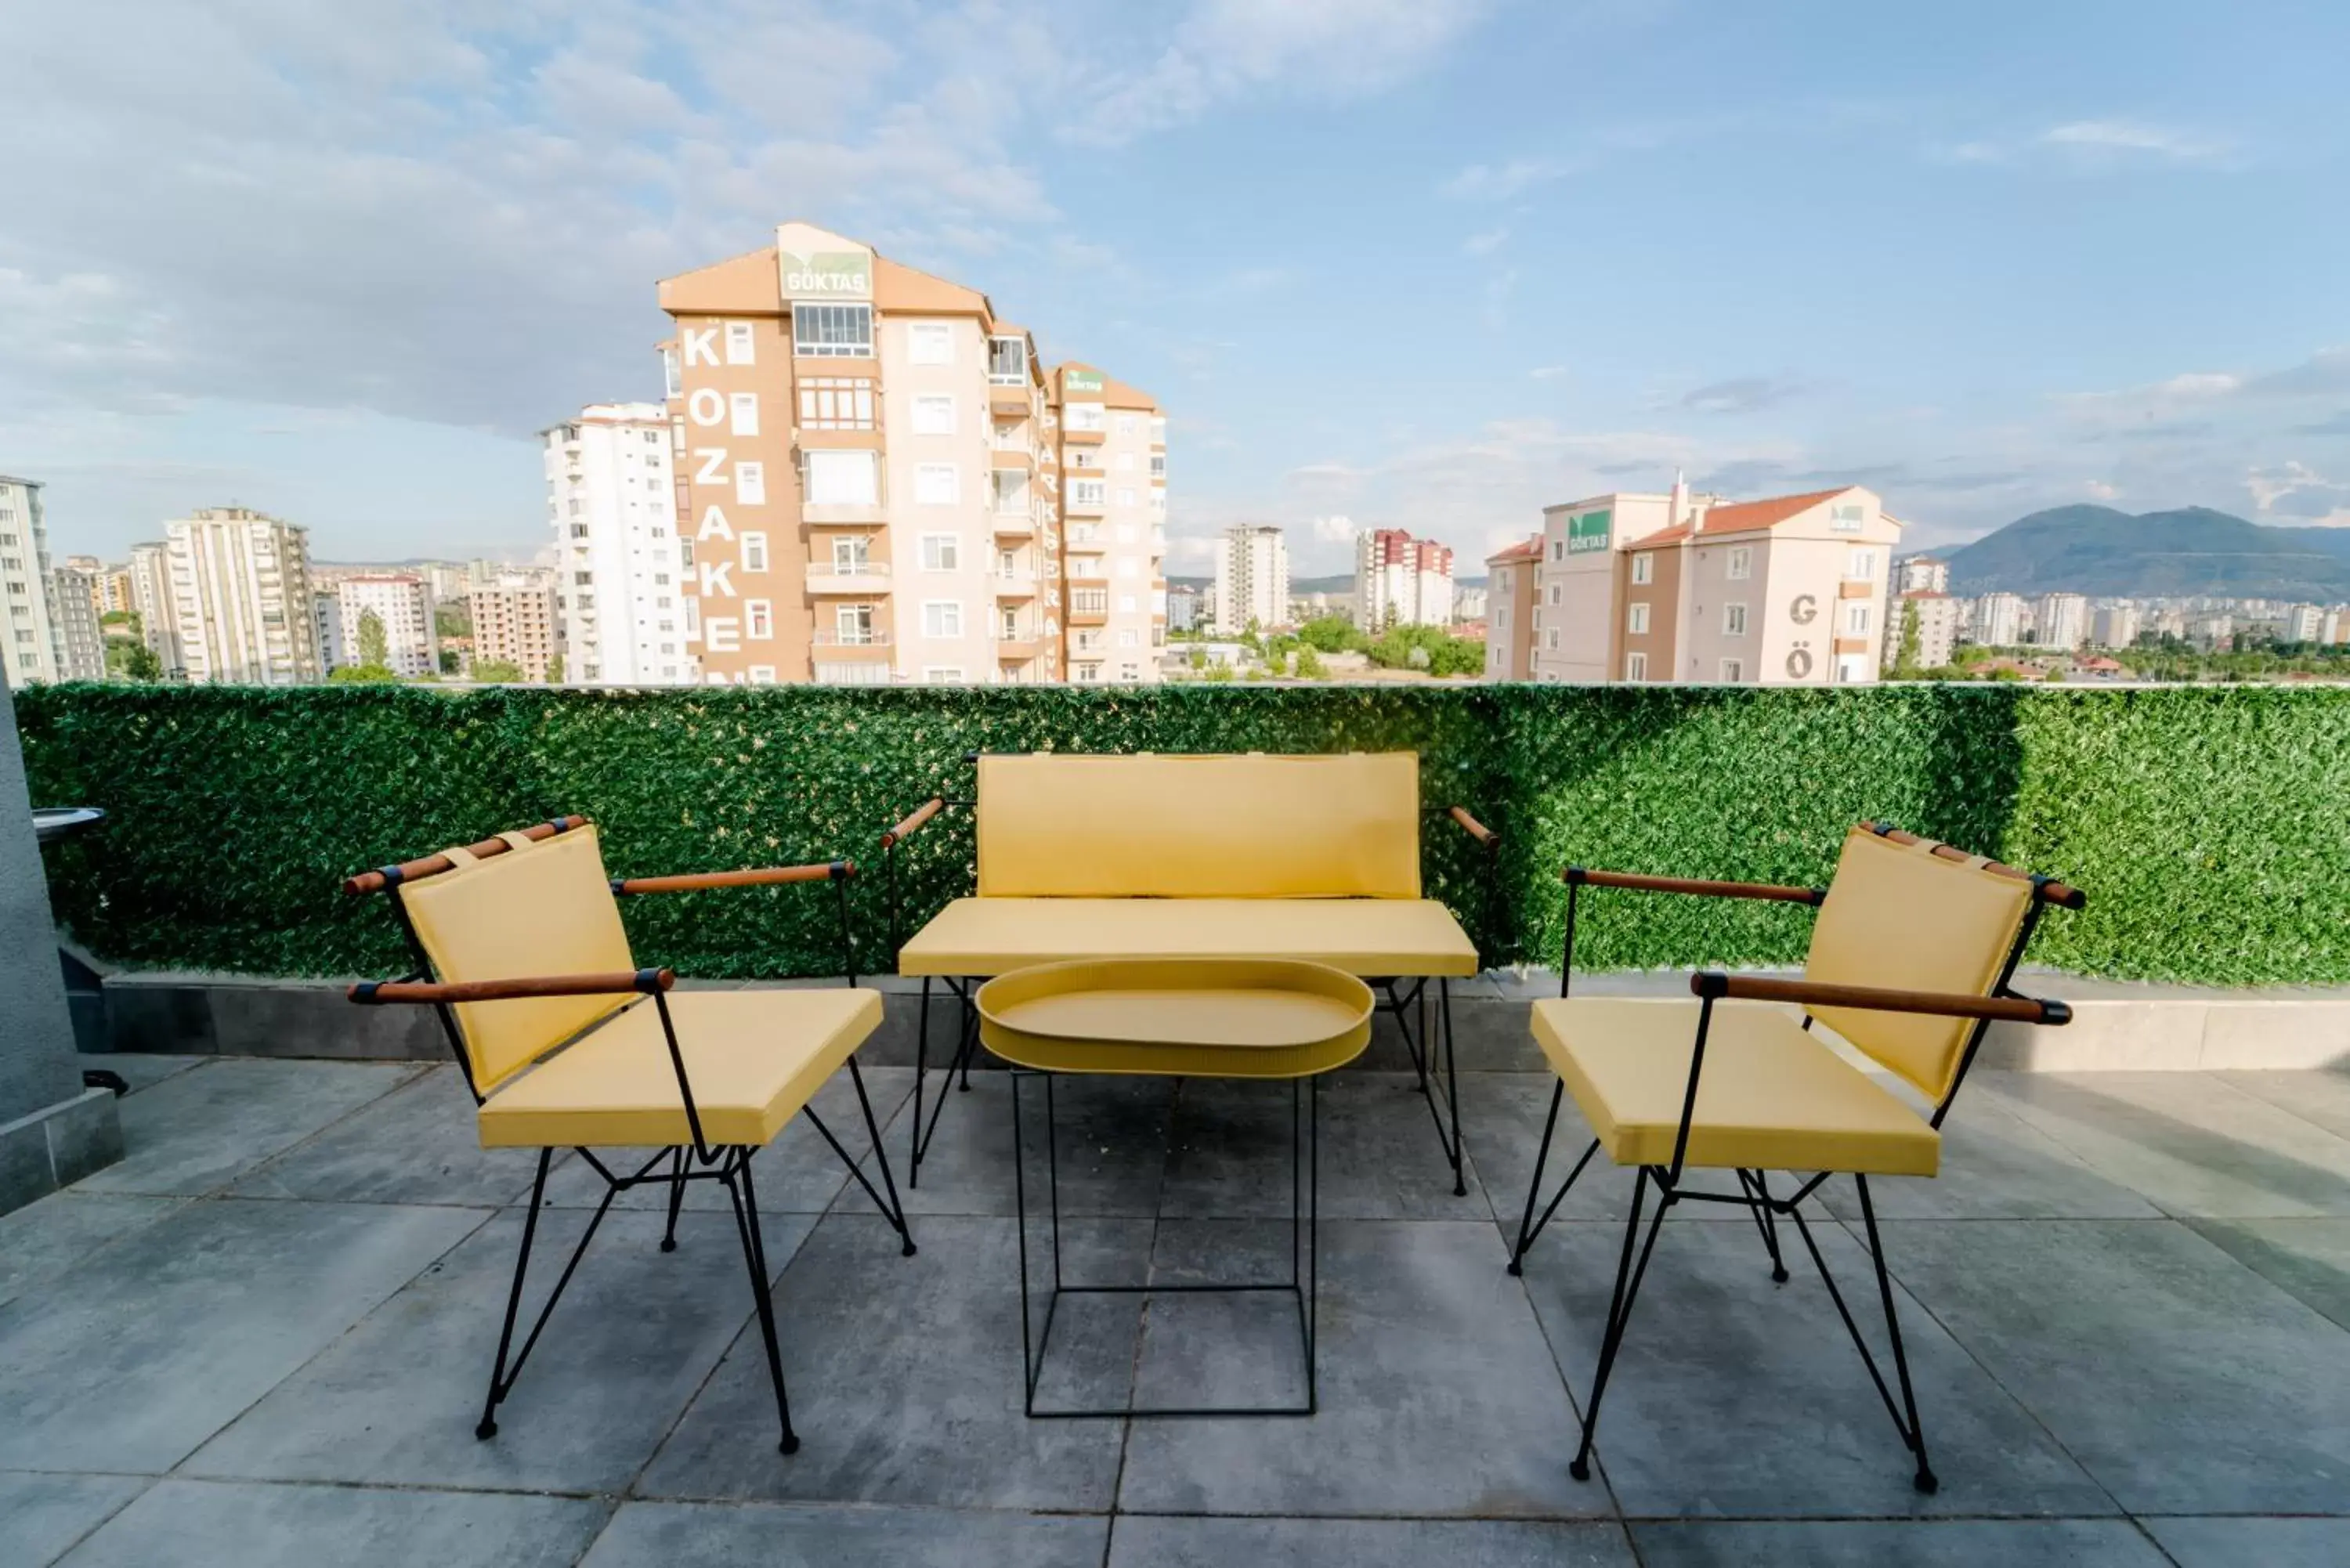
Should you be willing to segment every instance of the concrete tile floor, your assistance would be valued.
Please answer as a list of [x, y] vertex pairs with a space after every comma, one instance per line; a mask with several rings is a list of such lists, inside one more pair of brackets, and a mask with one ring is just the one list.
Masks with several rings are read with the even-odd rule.
[[[1918, 1498], [1891, 1425], [1792, 1234], [1789, 1283], [1774, 1288], [1752, 1224], [1706, 1212], [1667, 1228], [1607, 1403], [1592, 1483], [1567, 1477], [1628, 1183], [1596, 1166], [1515, 1280], [1503, 1272], [1551, 1084], [1540, 1074], [1475, 1073], [1462, 1082], [1471, 1194], [1457, 1199], [1409, 1075], [1354, 1070], [1326, 1085], [1319, 1416], [1271, 1422], [1023, 1418], [1007, 1081], [990, 1072], [951, 1098], [912, 1211], [921, 1251], [910, 1260], [810, 1128], [796, 1127], [762, 1167], [770, 1268], [802, 1451], [780, 1458], [741, 1255], [720, 1193], [696, 1192], [668, 1256], [650, 1193], [619, 1203], [486, 1445], [472, 1438], [531, 1162], [473, 1147], [462, 1085], [448, 1068], [215, 1058], [130, 1074], [124, 1165], [0, 1221], [0, 1564], [2335, 1564], [2350, 1551], [2350, 1075], [1981, 1075], [1957, 1106], [1939, 1180], [1880, 1184], [1878, 1207], [1942, 1493]], [[1060, 1087], [1068, 1273], [1168, 1279], [1282, 1265], [1286, 1098], [1232, 1086], [1098, 1083]], [[1045, 1387], [1067, 1397], [1289, 1392], [1299, 1374], [1294, 1321], [1217, 1298], [1065, 1304]], [[1872, 1335], [1879, 1334], [1850, 1189], [1839, 1187], [1812, 1229]], [[902, 1184], [911, 1074], [874, 1068], [867, 1075]], [[596, 1187], [575, 1159], [551, 1181], [545, 1239], [576, 1235]], [[844, 1078], [818, 1101], [835, 1133], [861, 1156], [864, 1130]], [[1569, 1108], [1558, 1144], [1570, 1161], [1585, 1134]]]

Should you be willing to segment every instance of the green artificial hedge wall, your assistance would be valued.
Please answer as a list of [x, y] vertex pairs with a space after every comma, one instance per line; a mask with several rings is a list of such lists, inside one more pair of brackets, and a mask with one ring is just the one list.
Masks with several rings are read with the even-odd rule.
[[[570, 810], [597, 819], [616, 876], [851, 857], [860, 969], [887, 964], [879, 831], [929, 794], [968, 795], [971, 751], [1419, 751], [1427, 805], [1465, 804], [1504, 836], [1490, 881], [1483, 853], [1440, 816], [1424, 833], [1430, 888], [1462, 916], [1491, 961], [1556, 963], [1565, 864], [1801, 884], [1825, 881], [1846, 826], [1877, 816], [2076, 883], [2091, 903], [2044, 921], [2031, 960], [2085, 973], [2230, 984], [2350, 981], [2350, 689], [2234, 687], [2111, 690], [1923, 683], [1837, 690], [1424, 685], [1255, 688], [1187, 684], [1158, 688], [836, 689], [436, 691], [413, 688], [35, 688], [16, 697], [36, 799], [106, 807], [106, 827], [47, 852], [56, 910], [76, 938], [101, 957], [130, 965], [290, 975], [388, 974], [405, 956], [383, 901], [340, 896], [344, 875]], [[762, 978], [839, 971], [837, 913], [827, 889], [806, 886], [648, 898], [626, 906], [640, 957], [699, 975]], [[1580, 927], [1578, 965], [1640, 968], [1799, 961], [1808, 921], [1789, 907], [1594, 892]], [[971, 883], [970, 815], [951, 811], [901, 846], [899, 882], [910, 929]]]

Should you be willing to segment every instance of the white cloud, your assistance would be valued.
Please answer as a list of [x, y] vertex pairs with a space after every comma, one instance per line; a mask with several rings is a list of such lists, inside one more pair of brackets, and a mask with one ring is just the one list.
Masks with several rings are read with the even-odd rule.
[[1510, 231], [1506, 228], [1498, 228], [1490, 231], [1471, 234], [1462, 241], [1461, 248], [1463, 254], [1474, 257], [1482, 257], [1492, 254], [1508, 240]]
[[2234, 150], [2225, 140], [2177, 129], [2128, 120], [2084, 120], [2057, 125], [2043, 132], [2039, 140], [2043, 145], [2098, 156], [2138, 156], [2176, 162], [2204, 163], [2225, 158]]
[[1565, 165], [1550, 161], [1519, 157], [1498, 164], [1474, 163], [1464, 168], [1440, 187], [1440, 194], [1464, 201], [1493, 202], [1505, 201], [1538, 185], [1556, 179], [1567, 171]]
[[1351, 544], [1359, 531], [1350, 518], [1343, 514], [1314, 517], [1311, 525], [1312, 537], [1318, 543], [1332, 544]]
[[1550, 380], [1563, 378], [1569, 374], [1569, 368], [1563, 365], [1547, 365], [1534, 368], [1527, 372], [1531, 379], [1537, 380]]

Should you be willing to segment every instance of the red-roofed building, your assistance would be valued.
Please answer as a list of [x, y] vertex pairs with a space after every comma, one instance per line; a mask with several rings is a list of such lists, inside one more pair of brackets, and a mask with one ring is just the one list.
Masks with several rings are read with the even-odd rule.
[[1542, 535], [1536, 535], [1489, 556], [1485, 680], [1494, 681], [1533, 680], [1534, 607], [1544, 547]]
[[[1736, 504], [1690, 491], [1679, 482], [1667, 494], [1613, 493], [1545, 509], [1534, 602], [1523, 635], [1532, 680], [1565, 682], [1634, 681], [1692, 683], [1821, 684], [1872, 681], [1878, 679], [1890, 558], [1903, 525], [1884, 513], [1875, 493], [1855, 485]], [[1489, 679], [1510, 679], [1511, 655], [1496, 659], [1489, 641]]]

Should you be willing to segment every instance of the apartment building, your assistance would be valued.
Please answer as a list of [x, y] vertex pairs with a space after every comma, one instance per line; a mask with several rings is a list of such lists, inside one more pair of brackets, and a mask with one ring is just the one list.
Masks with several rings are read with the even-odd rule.
[[1894, 594], [1903, 596], [1915, 593], [1948, 594], [1950, 579], [1950, 566], [1947, 560], [1927, 555], [1907, 556], [1895, 563], [1891, 587]]
[[2027, 607], [2020, 596], [2006, 592], [1992, 592], [1973, 600], [1970, 615], [1969, 638], [1974, 644], [2004, 649], [2022, 645]]
[[1452, 552], [1435, 541], [1419, 540], [1399, 528], [1360, 532], [1356, 540], [1355, 613], [1358, 628], [1374, 636], [1391, 625], [1449, 626], [1453, 611]]
[[313, 682], [324, 678], [316, 633], [307, 529], [244, 507], [208, 508], [166, 524], [164, 566], [177, 650], [189, 680], [280, 686]]
[[695, 652], [695, 605], [688, 587], [695, 552], [679, 512], [673, 425], [667, 409], [652, 402], [588, 405], [574, 421], [540, 431], [556, 576], [556, 597], [567, 685], [691, 684], [701, 679]]
[[560, 649], [556, 589], [551, 573], [511, 571], [489, 582], [472, 583], [466, 595], [473, 631], [473, 661], [475, 668], [487, 664], [511, 664], [520, 670], [524, 680], [546, 682]]
[[1292, 618], [1291, 572], [1285, 535], [1281, 528], [1270, 525], [1240, 525], [1224, 530], [1218, 541], [1214, 624], [1218, 629], [1236, 635], [1247, 629], [1253, 621], [1260, 629], [1290, 624]]
[[1939, 591], [1912, 590], [1900, 593], [1893, 599], [1886, 619], [1885, 644], [1881, 655], [1881, 666], [1887, 670], [1898, 664], [1906, 621], [1914, 620], [1917, 635], [1916, 667], [1924, 670], [1950, 667], [1968, 618], [1966, 603]]
[[2074, 593], [2056, 592], [2041, 596], [2034, 604], [2033, 617], [2036, 645], [2067, 650], [2078, 649], [2087, 640], [2089, 628], [2088, 602], [2085, 596]]
[[1903, 524], [1884, 513], [1877, 494], [1858, 485], [1737, 504], [1691, 493], [1679, 482], [1669, 494], [1613, 493], [1545, 509], [1531, 660], [1536, 680], [1812, 684], [1866, 682], [1878, 679], [1890, 556]]
[[435, 623], [436, 600], [429, 583], [421, 575], [403, 573], [359, 573], [340, 576], [334, 585], [338, 627], [338, 645], [348, 663], [364, 663], [371, 651], [366, 628], [370, 616], [380, 627], [384, 641], [383, 665], [400, 676], [411, 677], [438, 673], [438, 637]]
[[51, 574], [50, 608], [57, 654], [57, 679], [71, 680], [103, 680], [106, 677], [104, 640], [100, 621], [99, 575], [103, 568], [85, 558], [73, 558]]
[[63, 680], [63, 657], [49, 598], [54, 592], [40, 482], [0, 475], [0, 667], [11, 686]]
[[[1078, 683], [1157, 681], [1166, 628], [1165, 535], [1166, 421], [1155, 400], [1088, 365], [1070, 361], [1055, 368], [1047, 379], [1060, 460], [1060, 508], [1067, 592], [1066, 664], [1068, 680]], [[1282, 566], [1284, 604], [1286, 583], [1284, 550]]]
[[149, 542], [132, 545], [128, 569], [132, 610], [140, 618], [142, 638], [149, 649], [156, 655], [165, 680], [186, 680], [186, 664], [180, 644], [176, 607], [172, 590], [168, 546], [163, 543]]
[[1537, 582], [1544, 552], [1543, 537], [1538, 535], [1488, 556], [1487, 632], [1484, 680], [1494, 681], [1534, 680], [1533, 656], [1538, 627]]
[[690, 639], [705, 681], [852, 683], [1154, 680], [1164, 620], [1165, 419], [1151, 399], [1082, 363], [1045, 370], [1027, 330], [999, 318], [983, 293], [893, 262], [857, 240], [787, 222], [771, 247], [661, 282], [660, 299], [677, 331], [663, 349], [680, 518], [690, 538]]
[[2124, 649], [2134, 645], [2145, 622], [2139, 605], [2123, 599], [2096, 607], [2092, 618], [2092, 641], [2099, 646], [2110, 649]]

